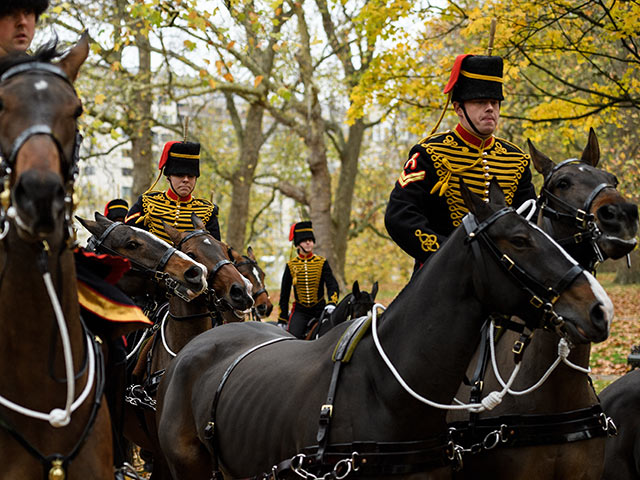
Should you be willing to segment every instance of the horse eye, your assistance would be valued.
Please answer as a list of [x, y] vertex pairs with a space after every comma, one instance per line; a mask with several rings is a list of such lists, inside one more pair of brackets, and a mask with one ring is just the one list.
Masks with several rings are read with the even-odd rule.
[[186, 252], [186, 255], [192, 259], [196, 260], [196, 255], [192, 252]]
[[125, 248], [129, 250], [133, 250], [137, 249], [140, 245], [138, 242], [131, 240], [132, 241], [128, 241], [125, 245]]
[[515, 237], [511, 238], [511, 243], [514, 247], [519, 248], [525, 248], [529, 246], [530, 245], [529, 241], [526, 237], [520, 236]]
[[76, 110], [74, 113], [74, 117], [77, 118], [81, 116], [83, 112], [83, 108], [81, 104]]
[[569, 188], [570, 187], [570, 183], [569, 181], [565, 179], [562, 179], [557, 182], [556, 186], [558, 189], [565, 190]]

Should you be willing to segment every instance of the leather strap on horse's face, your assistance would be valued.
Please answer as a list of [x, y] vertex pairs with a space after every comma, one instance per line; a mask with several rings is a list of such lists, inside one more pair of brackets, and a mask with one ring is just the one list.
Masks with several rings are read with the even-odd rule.
[[[259, 268], [257, 262], [253, 260], [245, 255], [242, 255], [243, 261], [237, 262], [239, 261], [234, 261], [233, 263], [236, 268], [246, 265], [249, 265], [257, 269]], [[262, 283], [262, 287], [255, 292], [251, 293], [254, 301], [258, 298], [257, 297], [264, 293], [268, 296], [268, 292], [265, 285]], [[260, 283], [260, 278], [258, 277], [255, 279]]]
[[526, 292], [531, 296], [530, 303], [534, 308], [541, 312], [541, 320], [539, 325], [528, 326], [532, 328], [547, 326], [557, 327], [562, 320], [553, 310], [553, 305], [559, 296], [578, 276], [584, 272], [583, 268], [576, 263], [564, 273], [554, 286], [548, 286], [541, 282], [515, 263], [509, 256], [501, 252], [486, 231], [495, 221], [510, 212], [514, 212], [513, 208], [507, 207], [495, 213], [479, 225], [474, 215], [470, 213], [463, 218], [463, 224], [468, 236], [466, 241], [471, 244], [474, 255], [477, 261], [482, 261], [482, 256], [479, 245], [475, 240], [481, 240], [486, 249], [511, 278]]
[[[78, 172], [79, 149], [82, 141], [82, 135], [76, 130], [73, 147], [69, 158], [66, 154], [60, 142], [53, 132], [51, 126], [44, 124], [36, 124], [30, 126], [19, 134], [14, 141], [10, 153], [2, 152], [2, 164], [5, 175], [9, 173], [13, 167], [17, 156], [20, 149], [28, 139], [35, 135], [46, 135], [51, 137], [59, 152], [63, 161], [68, 166], [65, 172], [63, 168], [65, 182], [75, 182]], [[41, 73], [53, 75], [64, 80], [72, 89], [77, 97], [77, 93], [72, 83], [62, 69], [55, 65], [43, 62], [29, 62], [17, 65], [7, 70], [0, 78], [0, 84], [20, 74], [37, 73]]]

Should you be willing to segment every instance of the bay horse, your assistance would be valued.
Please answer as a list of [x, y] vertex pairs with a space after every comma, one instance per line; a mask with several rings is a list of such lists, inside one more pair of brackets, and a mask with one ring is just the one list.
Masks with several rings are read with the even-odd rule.
[[[449, 479], [454, 451], [446, 436], [445, 412], [428, 405], [413, 394], [442, 403], [452, 401], [478, 340], [481, 325], [490, 313], [517, 314], [532, 326], [548, 320], [574, 344], [607, 338], [613, 305], [598, 283], [545, 234], [505, 205], [504, 195], [495, 179], [490, 184], [490, 203], [485, 203], [462, 183], [460, 188], [470, 213], [461, 226], [390, 304], [378, 326], [373, 322], [371, 336], [351, 331], [362, 324], [356, 321], [345, 322], [313, 342], [299, 340], [276, 326], [255, 322], [229, 324], [204, 332], [185, 346], [170, 365], [158, 390], [157, 417], [159, 440], [174, 479], [209, 479], [214, 471], [214, 478], [244, 478], [259, 475], [275, 479], [324, 474], [345, 478], [354, 468], [362, 478], [414, 477], [417, 472], [429, 472], [420, 478]], [[339, 339], [360, 338], [355, 351]], [[409, 394], [408, 385], [418, 389]]]
[[72, 243], [73, 190], [78, 171], [77, 161], [80, 138], [77, 129], [77, 119], [82, 112], [82, 104], [72, 85], [89, 51], [88, 36], [84, 35], [57, 64], [52, 61], [59, 57], [54, 42], [43, 47], [32, 57], [25, 55], [10, 55], [0, 60], [0, 145], [2, 152], [0, 167], [3, 183], [0, 214], [0, 366], [0, 446], [3, 478], [72, 478], [113, 479], [113, 456], [109, 411], [103, 404], [103, 368], [100, 345], [84, 327], [80, 317]]
[[348, 294], [337, 304], [335, 309], [329, 315], [324, 315], [318, 320], [314, 322], [309, 331], [305, 337], [308, 340], [315, 339], [323, 335], [335, 326], [348, 320], [366, 316], [373, 308], [378, 289], [378, 282], [374, 282], [372, 286], [371, 292], [361, 291], [357, 279], [352, 286], [352, 291]]
[[195, 231], [181, 232], [164, 222], [164, 228], [175, 247], [189, 257], [202, 264], [209, 273], [207, 279], [209, 287], [207, 292], [188, 302], [175, 295], [170, 298], [167, 312], [158, 328], [149, 340], [139, 357], [134, 374], [134, 384], [131, 388], [131, 397], [139, 397], [125, 406], [125, 436], [153, 456], [153, 480], [172, 478], [164, 466], [162, 454], [157, 444], [155, 413], [153, 406], [156, 390], [165, 370], [176, 355], [190, 340], [205, 331], [212, 328], [212, 318], [216, 316], [217, 311], [232, 311], [232, 319], [243, 319], [247, 312], [253, 305], [253, 299], [248, 288], [245, 277], [240, 274], [229, 255], [230, 249], [226, 244], [216, 239], [207, 231], [203, 222], [194, 214], [192, 218]]
[[640, 443], [638, 439], [640, 412], [640, 370], [632, 370], [609, 385], [599, 394], [602, 407], [606, 414], [611, 416], [617, 427], [617, 435], [608, 439], [605, 445], [605, 455], [602, 480], [632, 480], [640, 477]]
[[261, 321], [261, 319], [269, 317], [273, 309], [273, 305], [271, 301], [265, 285], [265, 274], [259, 265], [251, 246], [247, 247], [247, 254], [243, 255], [231, 247], [230, 252], [234, 265], [242, 275], [248, 279], [252, 285], [252, 289], [251, 294], [254, 301], [254, 306], [252, 309], [252, 320]]
[[[612, 424], [603, 415], [588, 374], [590, 343], [583, 343], [573, 347], [567, 360], [581, 369], [576, 369], [563, 362], [558, 365], [539, 388], [525, 395], [507, 395], [499, 406], [474, 418], [465, 431], [472, 437], [467, 446], [472, 452], [464, 457], [464, 468], [456, 477], [463, 478], [520, 479], [599, 479], [603, 464], [605, 440]], [[556, 164], [529, 142], [529, 149], [535, 169], [544, 176], [544, 183], [537, 203], [539, 207], [538, 224], [562, 245], [585, 269], [593, 271], [604, 258], [622, 258], [635, 247], [638, 228], [638, 207], [627, 201], [616, 189], [618, 181], [612, 174], [598, 168], [600, 153], [596, 134], [591, 128], [588, 141], [580, 159], [570, 159]], [[539, 331], [534, 335], [521, 360], [522, 367], [512, 389], [522, 392], [535, 385], [558, 358], [558, 337], [551, 332]], [[512, 347], [519, 338], [517, 333], [506, 331], [496, 346], [497, 363], [504, 379], [514, 368]], [[483, 381], [485, 390], [495, 389], [498, 383], [490, 366]], [[502, 431], [509, 429], [512, 434], [495, 442], [483, 440], [496, 438], [504, 424]], [[469, 399], [469, 388], [464, 385], [456, 398]], [[466, 421], [469, 415], [452, 414], [451, 419]], [[473, 362], [469, 374], [471, 378], [477, 364]]]

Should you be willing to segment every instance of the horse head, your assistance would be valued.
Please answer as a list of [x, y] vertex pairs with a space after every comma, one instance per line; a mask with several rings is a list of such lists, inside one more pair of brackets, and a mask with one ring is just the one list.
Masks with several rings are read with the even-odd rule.
[[[602, 341], [607, 338], [613, 314], [612, 302], [592, 275], [581, 267], [547, 234], [505, 205], [504, 195], [494, 177], [490, 185], [490, 200], [488, 204], [471, 192], [461, 180], [461, 193], [467, 207], [472, 214], [464, 218], [463, 222], [467, 235], [466, 243], [470, 245], [478, 267], [474, 277], [475, 293], [488, 310], [487, 315], [497, 313], [508, 316], [515, 312], [531, 328], [545, 327], [555, 331], [573, 344]], [[495, 305], [501, 305], [501, 312], [495, 312]], [[509, 281], [497, 281], [506, 276]], [[493, 258], [486, 260], [479, 256]]]
[[188, 232], [182, 232], [163, 222], [165, 230], [177, 248], [193, 259], [205, 265], [209, 271], [208, 282], [210, 288], [216, 301], [218, 308], [229, 309], [234, 313], [238, 320], [241, 320], [254, 303], [251, 296], [249, 283], [234, 266], [228, 254], [229, 248], [226, 244], [214, 238], [207, 230], [201, 219], [192, 213], [192, 219], [195, 230]]
[[358, 318], [366, 315], [372, 308], [375, 303], [375, 298], [378, 291], [378, 281], [374, 282], [372, 286], [371, 292], [363, 291], [360, 290], [358, 281], [357, 280], [353, 282], [352, 291], [352, 298], [350, 301], [350, 318]]
[[33, 57], [23, 54], [11, 55], [0, 61], [0, 145], [2, 152], [0, 171], [4, 177], [3, 209], [7, 209], [8, 218], [13, 218], [21, 238], [34, 241], [47, 240], [51, 243], [55, 233], [60, 240], [70, 231], [73, 187], [77, 171], [77, 156], [79, 145], [79, 136], [77, 132], [77, 120], [82, 112], [82, 104], [73, 87], [78, 71], [88, 54], [88, 36], [84, 35], [62, 60], [55, 64], [50, 61], [58, 55], [55, 42], [38, 51]]
[[96, 211], [94, 221], [77, 217], [78, 221], [94, 236], [89, 243], [89, 247], [99, 253], [108, 253], [126, 258], [131, 262], [133, 270], [150, 278], [165, 282], [169, 290], [187, 301], [191, 300], [205, 291], [207, 284], [206, 278], [207, 272], [206, 267], [178, 251], [162, 239], [146, 231], [139, 228], [112, 221]]
[[593, 246], [588, 253], [593, 256], [593, 248], [600, 261], [606, 258], [620, 259], [635, 248], [637, 241], [635, 237], [638, 231], [638, 208], [623, 197], [617, 190], [618, 181], [615, 176], [597, 167], [601, 155], [595, 131], [590, 129], [588, 142], [580, 159], [569, 159], [557, 164], [535, 148], [531, 141], [528, 142], [532, 160], [536, 170], [544, 176], [544, 182], [538, 202], [540, 207], [540, 222], [545, 218], [550, 225], [549, 232], [563, 245], [572, 246], [570, 252], [583, 264], [581, 255], [575, 252], [579, 243], [583, 241]]
[[273, 309], [273, 305], [270, 300], [269, 295], [264, 282], [265, 276], [264, 272], [260, 267], [252, 249], [249, 245], [246, 256], [231, 248], [230, 253], [234, 264], [240, 273], [250, 281], [252, 285], [252, 296], [254, 300], [254, 306], [259, 317], [264, 318], [269, 316]]

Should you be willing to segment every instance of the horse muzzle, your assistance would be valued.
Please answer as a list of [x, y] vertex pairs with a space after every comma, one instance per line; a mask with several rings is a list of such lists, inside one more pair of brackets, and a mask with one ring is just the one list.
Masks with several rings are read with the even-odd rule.
[[42, 239], [54, 233], [57, 227], [62, 225], [64, 220], [65, 190], [59, 175], [50, 171], [29, 170], [21, 174], [12, 190], [12, 207], [9, 212], [9, 216], [14, 218], [18, 231], [23, 236], [27, 236], [37, 239]]

